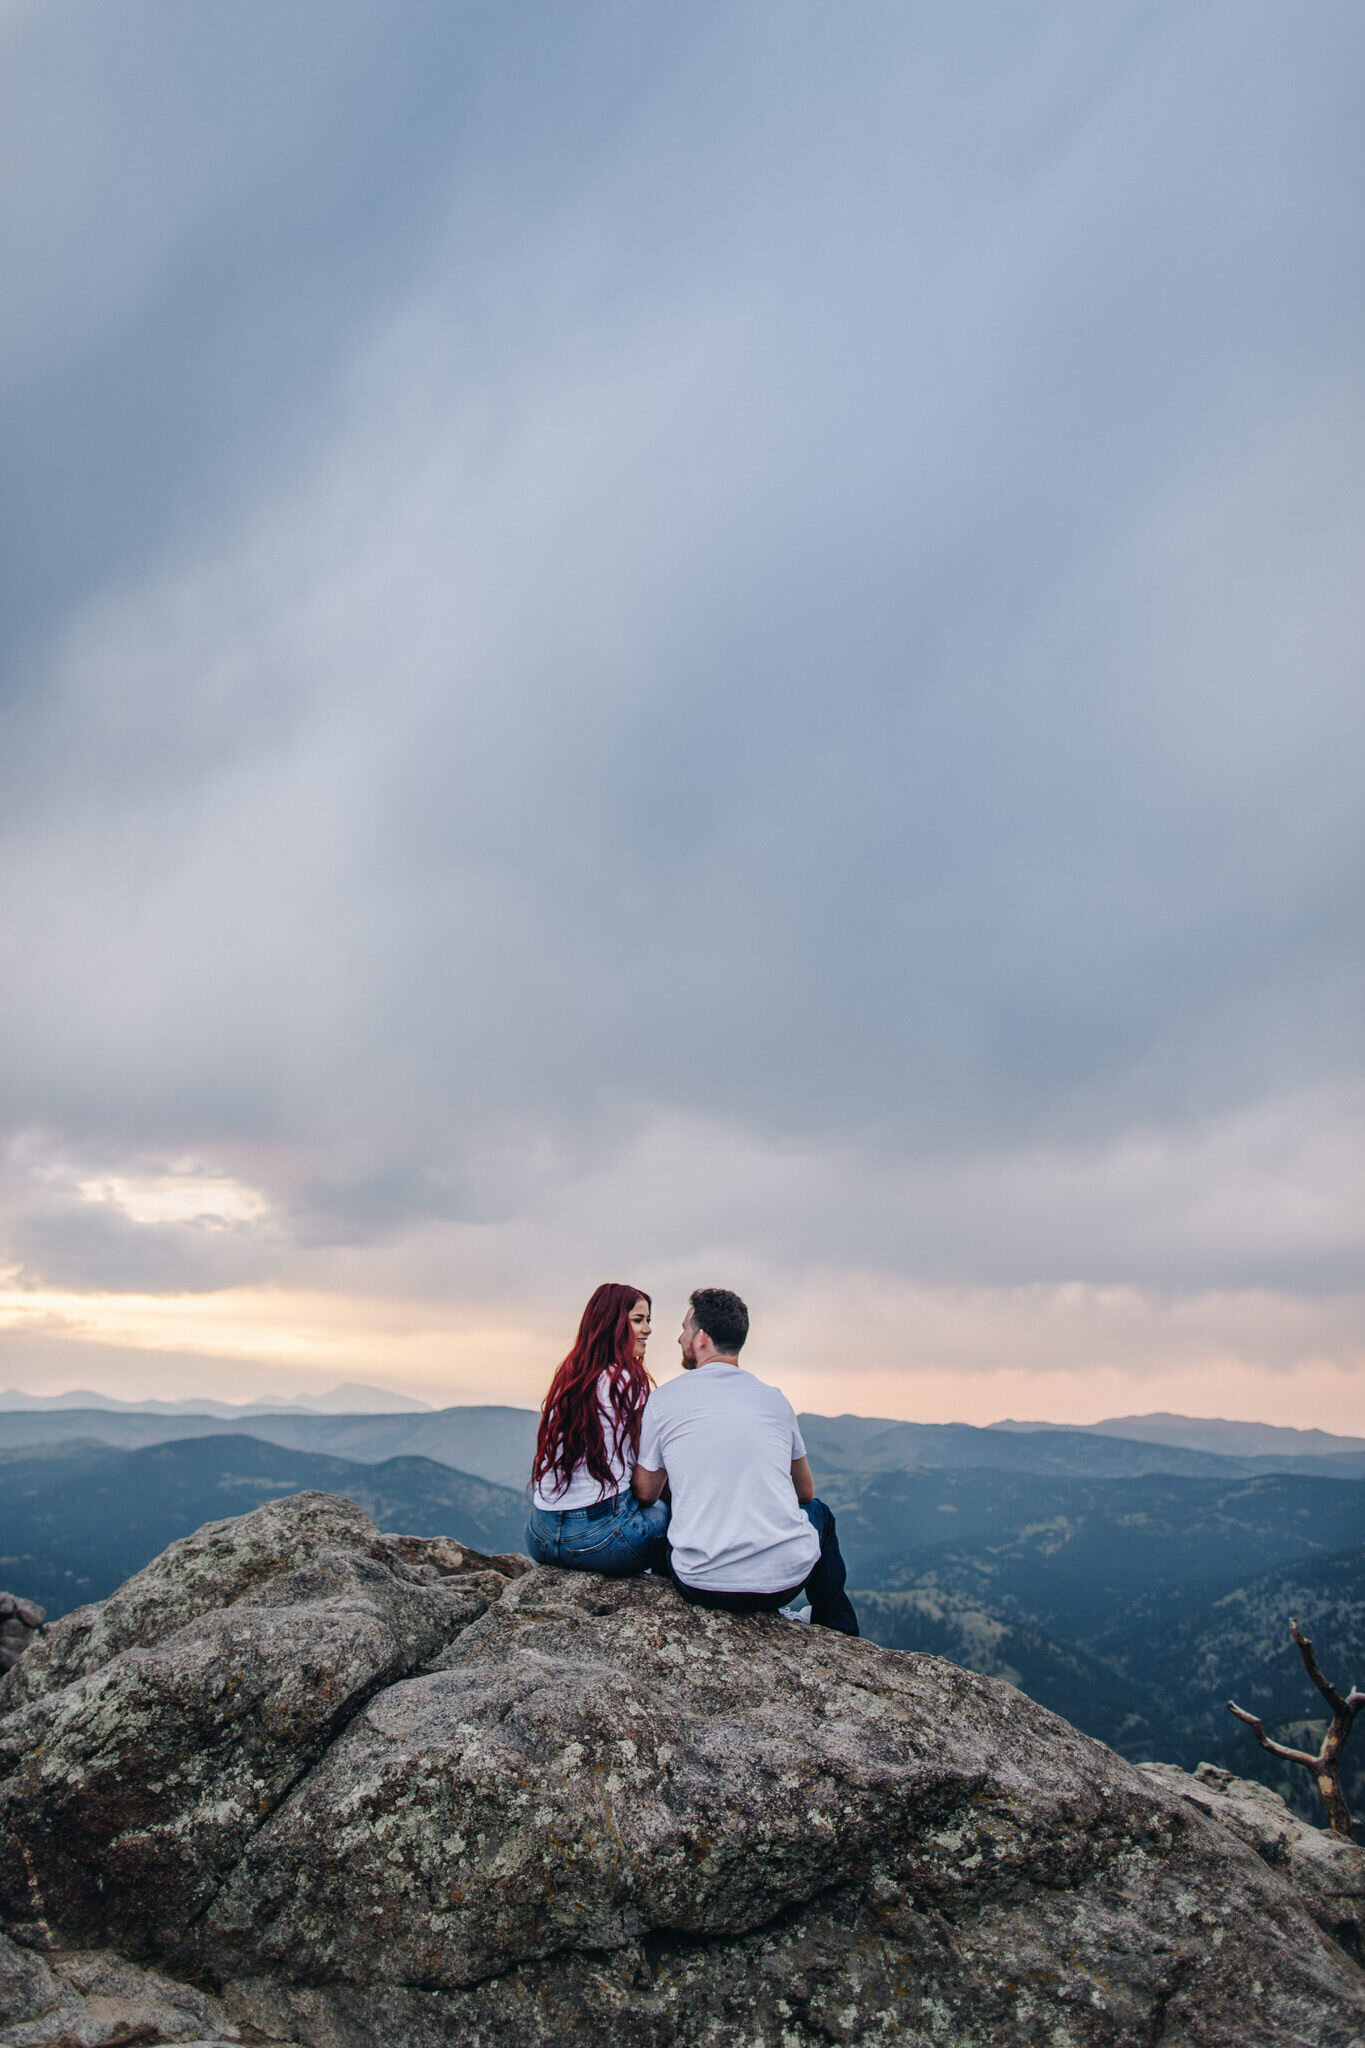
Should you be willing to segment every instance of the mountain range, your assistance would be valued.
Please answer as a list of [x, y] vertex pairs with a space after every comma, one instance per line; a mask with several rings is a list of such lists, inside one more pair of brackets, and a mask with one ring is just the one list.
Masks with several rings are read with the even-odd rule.
[[243, 1513], [263, 1502], [307, 1490], [343, 1495], [359, 1504], [385, 1529], [416, 1535], [453, 1535], [481, 1549], [496, 1552], [521, 1549], [526, 1515], [523, 1495], [421, 1457], [401, 1457], [366, 1464], [283, 1449], [246, 1436], [229, 1435], [163, 1443], [128, 1452], [85, 1440], [32, 1452], [0, 1451], [0, 1586], [19, 1587], [48, 1610], [49, 1619], [107, 1594], [171, 1542], [208, 1522]]
[[1085, 1425], [1064, 1425], [1043, 1421], [1028, 1422], [1007, 1420], [988, 1425], [993, 1429], [1021, 1433], [1074, 1429], [1100, 1435], [1179, 1446], [1237, 1456], [1288, 1454], [1313, 1456], [1365, 1452], [1365, 1437], [1337, 1435], [1321, 1430], [1217, 1418], [1193, 1418], [1165, 1412], [1113, 1418]]
[[413, 1414], [324, 1415], [275, 1412], [225, 1418], [111, 1410], [56, 1410], [0, 1413], [0, 1448], [32, 1449], [80, 1439], [126, 1449], [204, 1436], [241, 1435], [294, 1451], [328, 1455], [362, 1464], [382, 1462], [395, 1457], [417, 1456], [519, 1491], [530, 1472], [538, 1419], [534, 1410], [474, 1406]]
[[[0, 1447], [19, 1449], [84, 1438], [129, 1449], [157, 1442], [233, 1431], [283, 1446], [368, 1463], [400, 1456], [420, 1456], [519, 1490], [529, 1474], [538, 1423], [538, 1411], [511, 1407], [463, 1406], [413, 1413], [228, 1412], [226, 1416], [112, 1408], [54, 1408], [0, 1411]], [[1310, 1453], [1296, 1448], [1234, 1456], [1185, 1444], [1097, 1433], [1093, 1430], [907, 1423], [888, 1419], [804, 1414], [800, 1420], [818, 1477], [888, 1470], [972, 1468], [1096, 1477], [1164, 1473], [1210, 1478], [1283, 1472], [1365, 1479], [1365, 1449], [1352, 1450], [1350, 1437], [1325, 1440], [1348, 1448]], [[1192, 1432], [1206, 1426], [1191, 1420]]]

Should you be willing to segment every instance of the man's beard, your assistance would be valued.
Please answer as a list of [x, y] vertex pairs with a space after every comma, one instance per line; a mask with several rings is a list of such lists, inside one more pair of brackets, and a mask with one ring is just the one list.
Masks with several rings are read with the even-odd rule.
[[698, 1362], [693, 1345], [690, 1345], [682, 1351], [682, 1366], [684, 1370], [693, 1370], [697, 1368]]

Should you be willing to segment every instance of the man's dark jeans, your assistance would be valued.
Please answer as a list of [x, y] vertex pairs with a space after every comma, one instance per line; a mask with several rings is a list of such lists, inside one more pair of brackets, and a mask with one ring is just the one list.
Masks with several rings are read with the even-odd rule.
[[709, 1609], [744, 1614], [776, 1611], [793, 1603], [803, 1591], [810, 1602], [812, 1623], [855, 1637], [860, 1635], [856, 1614], [845, 1591], [846, 1569], [838, 1546], [834, 1514], [817, 1498], [804, 1505], [804, 1511], [820, 1536], [820, 1556], [804, 1584], [774, 1593], [712, 1592], [686, 1586], [673, 1571], [671, 1550], [668, 1566], [680, 1593], [689, 1602]]

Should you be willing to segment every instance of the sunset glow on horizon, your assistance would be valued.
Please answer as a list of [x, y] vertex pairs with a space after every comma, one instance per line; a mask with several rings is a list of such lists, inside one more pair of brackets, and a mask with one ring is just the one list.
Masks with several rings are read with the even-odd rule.
[[[1309, 1314], [1292, 1298], [1262, 1296], [1167, 1304], [1128, 1290], [882, 1291], [867, 1283], [854, 1343], [840, 1335], [818, 1282], [787, 1301], [765, 1288], [744, 1364], [783, 1386], [802, 1409], [934, 1422], [1020, 1419], [1082, 1424], [1140, 1411], [1216, 1415], [1365, 1435], [1365, 1300], [1354, 1296], [1321, 1303]], [[573, 1315], [544, 1312], [515, 1324], [441, 1303], [256, 1288], [206, 1295], [75, 1295], [0, 1287], [0, 1383], [46, 1397], [79, 1387], [122, 1400], [204, 1397], [241, 1403], [266, 1395], [321, 1394], [340, 1381], [361, 1382], [439, 1406], [497, 1404], [536, 1407], [572, 1334]], [[687, 1297], [658, 1299], [649, 1369], [663, 1379], [679, 1369], [674, 1337]], [[1246, 1345], [1229, 1350], [1227, 1332], [1239, 1329]]]

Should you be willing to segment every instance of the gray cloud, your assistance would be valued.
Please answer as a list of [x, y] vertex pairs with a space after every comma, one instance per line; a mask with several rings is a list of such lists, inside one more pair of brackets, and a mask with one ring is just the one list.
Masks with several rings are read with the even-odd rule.
[[[927, 1277], [1345, 1287], [1360, 1245], [1335, 1214], [1305, 1227], [1270, 1199], [1287, 1184], [1330, 1211], [1344, 1173], [1322, 1166], [1324, 1134], [1359, 1124], [1364, 405], [1359, 10], [1173, 7], [908, 10], [412, 7], [199, 7], [19, 8], [8, 18], [14, 275], [2, 412], [16, 457], [0, 487], [11, 572], [0, 827], [5, 1125], [78, 1173], [196, 1156], [269, 1191], [273, 1220], [252, 1236], [133, 1225], [52, 1190], [16, 1152], [8, 1254], [27, 1274], [77, 1285], [195, 1286], [313, 1274], [330, 1245], [398, 1246], [430, 1225], [509, 1233], [507, 1258], [595, 1267], [632, 1231], [649, 1173], [652, 1252], [706, 1242], [705, 1160], [812, 1160], [790, 1202], [766, 1168], [725, 1201], [727, 1243]], [[657, 1151], [669, 1121], [710, 1137]]]

